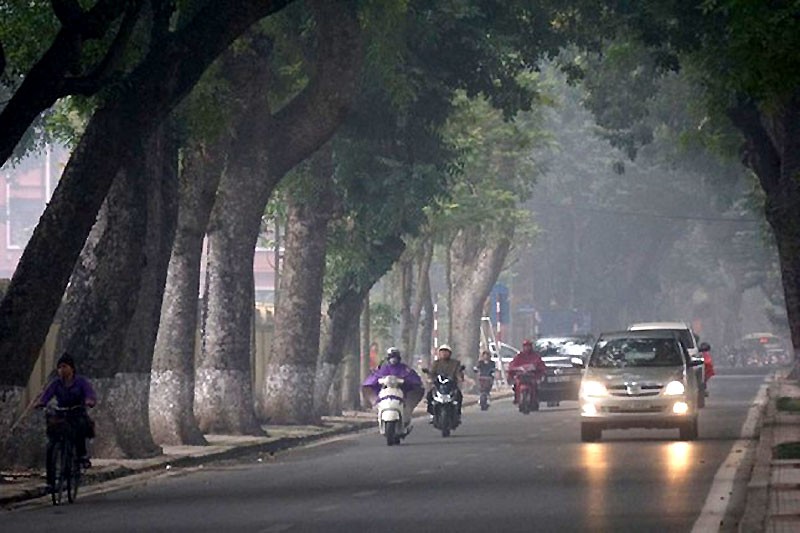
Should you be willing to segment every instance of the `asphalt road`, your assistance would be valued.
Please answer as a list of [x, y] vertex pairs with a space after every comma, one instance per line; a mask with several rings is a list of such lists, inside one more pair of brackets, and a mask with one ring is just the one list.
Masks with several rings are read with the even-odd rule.
[[746, 414], [765, 376], [730, 370], [712, 380], [711, 396], [700, 417], [700, 441], [678, 442], [676, 430], [606, 430], [600, 443], [580, 443], [577, 403], [570, 402], [525, 416], [515, 411], [510, 401], [497, 401], [488, 412], [466, 409], [463, 424], [446, 440], [423, 420], [417, 420], [415, 430], [402, 445], [389, 448], [373, 430], [261, 460], [257, 457], [127, 482], [123, 486], [81, 495], [75, 505], [56, 507], [45, 505], [1, 513], [2, 532], [45, 532], [130, 531], [252, 532], [311, 531], [340, 532], [375, 531], [379, 532], [606, 531], [690, 531], [700, 515], [716, 473], [738, 439]]

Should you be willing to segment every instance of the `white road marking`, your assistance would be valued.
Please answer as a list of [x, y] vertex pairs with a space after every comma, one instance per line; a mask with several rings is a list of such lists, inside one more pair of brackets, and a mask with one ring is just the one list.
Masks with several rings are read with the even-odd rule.
[[326, 512], [334, 510], [340, 507], [338, 504], [333, 504], [331, 505], [327, 505], [318, 507], [314, 509], [314, 512]]
[[716, 474], [702, 510], [692, 529], [692, 533], [701, 533], [718, 532], [728, 506], [733, 489], [734, 481], [738, 470], [746, 455], [745, 450], [757, 444], [754, 440], [759, 411], [766, 402], [766, 395], [768, 383], [763, 383], [760, 388], [750, 409], [740, 432], [740, 438], [734, 442], [728, 455], [719, 468]]
[[365, 491], [361, 491], [353, 494], [352, 496], [358, 498], [373, 496], [373, 495], [378, 494], [378, 490], [367, 490]]
[[433, 474], [435, 472], [432, 470], [428, 469], [424, 469], [416, 472], [416, 474], [421, 475]]
[[396, 479], [388, 481], [388, 484], [393, 485], [400, 484], [408, 482], [408, 479]]
[[295, 526], [292, 524], [275, 524], [267, 528], [263, 529], [258, 533], [278, 533], [289, 530]]

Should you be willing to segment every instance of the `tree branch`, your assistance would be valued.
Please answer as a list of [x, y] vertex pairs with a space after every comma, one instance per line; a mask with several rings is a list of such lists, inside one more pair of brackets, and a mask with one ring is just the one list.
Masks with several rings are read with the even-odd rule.
[[143, 4], [141, 0], [129, 2], [118, 31], [103, 58], [87, 76], [65, 79], [60, 96], [75, 94], [90, 96], [112, 80], [112, 73], [116, 71], [121, 63], [132, 34], [141, 14]]
[[349, 110], [359, 86], [363, 56], [361, 31], [353, 6], [324, 0], [312, 0], [312, 4], [318, 30], [317, 41], [317, 54], [312, 80], [306, 88], [284, 108], [275, 115], [275, 131], [283, 133], [269, 142], [280, 144], [281, 149], [270, 149], [270, 172], [280, 176], [306, 158], [330, 137], [332, 130], [339, 126]]
[[54, 104], [57, 99], [65, 94], [63, 87], [68, 73], [77, 71], [84, 40], [95, 35], [102, 36], [111, 24], [124, 10], [128, 2], [113, 0], [100, 0], [88, 13], [84, 13], [75, 0], [52, 0], [52, 7], [62, 26], [49, 48], [28, 73], [20, 86], [0, 114], [0, 164], [4, 163], [10, 156], [14, 148], [32, 122], [40, 113]]
[[728, 109], [727, 114], [734, 125], [744, 136], [745, 144], [742, 150], [742, 158], [745, 165], [752, 169], [759, 179], [763, 188], [768, 195], [773, 195], [780, 185], [781, 167], [780, 155], [772, 142], [768, 133], [761, 122], [761, 115], [754, 101], [750, 98], [740, 97], [734, 106]]

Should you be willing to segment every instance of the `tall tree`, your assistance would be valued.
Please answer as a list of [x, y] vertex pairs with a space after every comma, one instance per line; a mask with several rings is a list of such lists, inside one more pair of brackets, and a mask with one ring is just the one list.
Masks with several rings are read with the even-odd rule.
[[[103, 202], [119, 170], [133, 167], [141, 152], [135, 148], [140, 140], [149, 138], [161, 122], [190, 90], [210, 63], [238, 36], [255, 21], [284, 7], [289, 0], [238, 0], [224, 4], [224, 10], [214, 3], [204, 3], [179, 27], [171, 28], [171, 10], [159, 11], [154, 20], [150, 50], [92, 115], [52, 197], [21, 258], [8, 290], [0, 305], [0, 361], [6, 369], [0, 384], [5, 411], [12, 411], [27, 381], [75, 265]], [[167, 2], [164, 6], [174, 8], [174, 4]]]
[[336, 202], [334, 186], [332, 147], [329, 143], [320, 149], [311, 159], [307, 176], [300, 175], [288, 188], [288, 213], [284, 245], [286, 257], [283, 272], [281, 305], [276, 308], [274, 354], [267, 366], [263, 395], [264, 403], [259, 406], [261, 414], [276, 423], [306, 424], [318, 421], [314, 408], [314, 396], [308, 390], [316, 375], [320, 341], [320, 321], [327, 240], [328, 224], [333, 216]]
[[264, 96], [251, 101], [247, 116], [237, 127], [237, 138], [249, 141], [236, 143], [230, 156], [228, 168], [222, 179], [208, 229], [209, 252], [207, 293], [208, 311], [205, 327], [205, 345], [196, 378], [196, 412], [201, 428], [250, 433], [259, 431], [254, 418], [250, 374], [250, 329], [253, 310], [253, 256], [263, 214], [272, 192], [286, 173], [325, 143], [344, 120], [357, 89], [362, 59], [361, 33], [354, 6], [315, 0], [310, 2], [316, 33], [316, 52], [310, 62], [310, 72], [307, 82], [299, 93], [290, 94], [287, 103], [273, 115], [270, 101]]
[[[514, 121], [508, 121], [483, 98], [471, 99], [462, 94], [456, 98], [456, 110], [448, 124], [446, 134], [459, 156], [460, 169], [449, 200], [441, 205], [430, 226], [440, 228], [442, 237], [448, 244], [447, 252], [452, 270], [450, 274], [451, 307], [450, 342], [457, 357], [468, 363], [477, 357], [481, 317], [486, 299], [503, 269], [516, 227], [523, 223], [527, 215], [519, 209], [519, 203], [529, 197], [538, 171], [533, 160], [533, 149], [541, 137], [540, 114], [535, 112], [519, 114]], [[528, 77], [528, 83], [535, 84], [535, 77]]]
[[151, 376], [150, 423], [155, 441], [161, 444], [204, 444], [205, 440], [194, 416], [194, 384], [196, 341], [198, 325], [198, 295], [203, 241], [220, 178], [224, 170], [228, 152], [234, 140], [234, 124], [241, 119], [254, 95], [267, 82], [270, 72], [265, 61], [257, 61], [249, 47], [230, 47], [218, 63], [219, 68], [210, 69], [182, 109], [181, 117], [189, 132], [189, 139], [183, 150], [183, 162], [180, 183], [178, 226], [169, 267]]

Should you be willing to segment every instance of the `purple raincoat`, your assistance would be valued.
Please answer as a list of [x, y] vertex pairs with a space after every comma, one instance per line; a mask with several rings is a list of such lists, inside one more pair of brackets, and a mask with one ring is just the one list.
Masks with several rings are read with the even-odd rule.
[[419, 375], [413, 369], [402, 363], [394, 365], [384, 363], [373, 371], [365, 380], [362, 384], [362, 387], [369, 387], [377, 394], [382, 386], [377, 382], [381, 378], [389, 375], [393, 375], [404, 379], [401, 389], [406, 393], [414, 389], [422, 389], [422, 381]]

